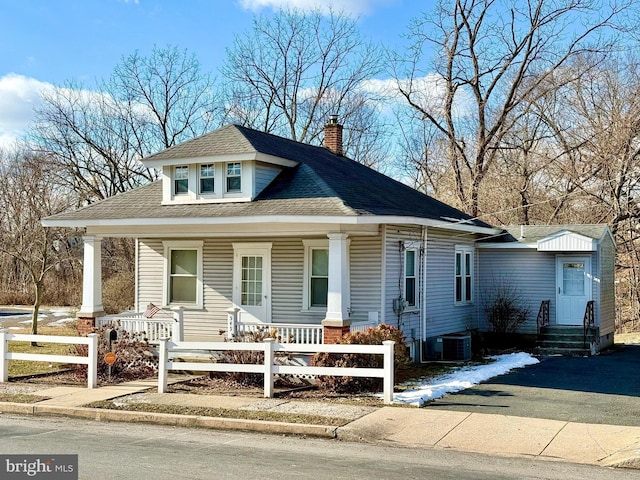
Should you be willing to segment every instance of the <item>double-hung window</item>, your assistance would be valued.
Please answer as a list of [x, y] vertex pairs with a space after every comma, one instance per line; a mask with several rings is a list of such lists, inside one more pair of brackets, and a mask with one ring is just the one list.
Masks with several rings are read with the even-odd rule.
[[327, 305], [328, 291], [329, 257], [328, 240], [320, 239], [316, 240], [303, 240], [305, 249], [304, 258], [303, 301], [303, 309], [320, 307], [324, 309]]
[[241, 179], [242, 170], [240, 162], [236, 162], [227, 164], [226, 179], [226, 192], [239, 192], [242, 190]]
[[455, 251], [455, 303], [461, 304], [464, 303], [469, 303], [473, 301], [473, 251], [472, 247], [466, 246], [456, 246]]
[[404, 283], [404, 296], [408, 307], [413, 307], [417, 306], [417, 279], [418, 265], [417, 263], [419, 255], [417, 250], [413, 248], [405, 249], [405, 260]]
[[164, 305], [189, 305], [202, 307], [202, 241], [176, 241], [174, 242], [164, 242], [165, 264], [165, 274]]
[[214, 188], [215, 164], [201, 164], [199, 168], [200, 194], [214, 194]]
[[175, 166], [174, 169], [174, 194], [177, 195], [188, 194], [189, 190], [189, 166]]

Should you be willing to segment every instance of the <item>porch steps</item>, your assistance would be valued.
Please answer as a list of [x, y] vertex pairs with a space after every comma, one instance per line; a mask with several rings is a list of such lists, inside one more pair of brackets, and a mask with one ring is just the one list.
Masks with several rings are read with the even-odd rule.
[[589, 328], [587, 335], [587, 340], [585, 345], [583, 326], [563, 326], [555, 325], [542, 327], [538, 336], [537, 343], [537, 353], [542, 355], [588, 356], [591, 354], [590, 345], [590, 339], [598, 336], [598, 329], [594, 327]]

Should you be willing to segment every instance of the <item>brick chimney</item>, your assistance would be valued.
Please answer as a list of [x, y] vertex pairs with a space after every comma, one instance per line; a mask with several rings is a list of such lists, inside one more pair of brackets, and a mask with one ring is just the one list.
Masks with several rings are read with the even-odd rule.
[[343, 126], [338, 123], [338, 115], [334, 114], [330, 115], [328, 123], [325, 124], [324, 129], [324, 145], [328, 150], [337, 155], [343, 156], [342, 136], [343, 132]]

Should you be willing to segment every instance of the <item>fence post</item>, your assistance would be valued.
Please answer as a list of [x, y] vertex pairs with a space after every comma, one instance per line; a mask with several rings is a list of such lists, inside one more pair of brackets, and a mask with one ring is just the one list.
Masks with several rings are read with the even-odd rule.
[[8, 361], [6, 357], [8, 350], [8, 343], [6, 337], [8, 331], [4, 329], [0, 329], [0, 383], [8, 382]]
[[174, 322], [172, 326], [172, 339], [174, 343], [181, 342], [183, 341], [184, 331], [184, 306], [175, 306], [177, 307], [172, 307]]
[[386, 404], [393, 404], [394, 375], [394, 346], [395, 342], [390, 340], [382, 342], [385, 348], [383, 366], [384, 364], [383, 390], [384, 402]]
[[274, 338], [264, 338], [264, 368], [265, 366], [264, 375], [264, 398], [273, 398], [274, 378], [273, 368], [274, 348]]
[[158, 378], [158, 393], [165, 393], [167, 388], [167, 374], [168, 346], [168, 340], [169, 339], [165, 338], [160, 339], [159, 350]]
[[89, 338], [88, 351], [88, 367], [87, 380], [88, 388], [92, 389], [97, 387], [98, 356], [98, 346], [99, 334], [95, 333], [87, 334], [87, 338]]
[[231, 307], [226, 309], [227, 315], [227, 339], [232, 340], [236, 337], [237, 333], [237, 327], [238, 313], [240, 309], [236, 307]]

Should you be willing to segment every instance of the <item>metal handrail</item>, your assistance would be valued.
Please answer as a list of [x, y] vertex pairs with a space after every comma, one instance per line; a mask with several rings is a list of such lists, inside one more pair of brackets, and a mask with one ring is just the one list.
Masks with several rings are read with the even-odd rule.
[[590, 327], [595, 326], [594, 307], [594, 301], [590, 299], [587, 303], [583, 320], [583, 345], [586, 349], [587, 339], [587, 333]]
[[543, 300], [541, 303], [537, 318], [537, 323], [538, 333], [540, 333], [541, 328], [545, 326], [549, 325], [550, 317], [549, 311], [550, 309], [550, 300]]

